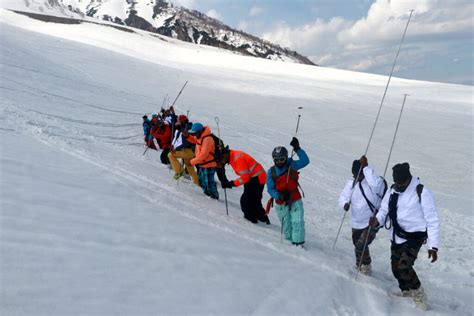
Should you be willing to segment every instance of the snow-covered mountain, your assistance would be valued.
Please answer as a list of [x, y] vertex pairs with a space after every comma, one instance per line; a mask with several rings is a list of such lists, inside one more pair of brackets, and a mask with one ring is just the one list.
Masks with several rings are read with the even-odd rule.
[[[207, 45], [229, 50], [245, 55], [275, 60], [314, 65], [309, 59], [291, 50], [279, 46], [242, 31], [236, 30], [198, 11], [175, 6], [166, 0], [26, 0], [23, 4], [27, 3], [26, 7], [33, 9], [40, 13], [47, 13], [53, 11], [73, 17], [90, 17], [136, 28], [160, 34], [193, 43]], [[13, 0], [4, 0], [9, 3]]]

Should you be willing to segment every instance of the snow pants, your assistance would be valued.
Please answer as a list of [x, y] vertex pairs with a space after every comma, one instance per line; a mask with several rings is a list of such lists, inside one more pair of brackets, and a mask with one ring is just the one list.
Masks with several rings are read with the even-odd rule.
[[399, 287], [402, 291], [407, 290], [414, 290], [419, 288], [421, 284], [415, 271], [413, 268], [414, 263], [417, 257], [419, 251], [424, 241], [425, 240], [408, 240], [407, 242], [400, 244], [396, 244], [392, 241], [391, 250], [391, 261], [392, 273], [399, 283]]
[[184, 170], [184, 168], [178, 160], [179, 159], [183, 159], [185, 168], [191, 177], [194, 184], [199, 185], [199, 179], [197, 175], [196, 171], [194, 167], [190, 162], [194, 157], [194, 151], [190, 148], [184, 148], [184, 149], [169, 153], [168, 156], [172, 168], [176, 174], [181, 174]]
[[258, 220], [265, 222], [267, 221], [267, 217], [265, 213], [265, 210], [262, 205], [262, 200], [263, 192], [265, 184], [260, 184], [258, 178], [259, 177], [252, 177], [248, 183], [244, 184], [244, 191], [240, 199], [240, 203], [242, 211], [246, 219], [255, 223]]
[[169, 147], [168, 149], [163, 149], [161, 154], [160, 155], [160, 159], [162, 164], [166, 164], [165, 165], [170, 163], [168, 159], [168, 154], [170, 151]]
[[[356, 229], [352, 228], [352, 239], [355, 251], [356, 261], [356, 266], [359, 266], [363, 250], [364, 252], [364, 255], [362, 259], [362, 264], [367, 265], [371, 263], [371, 259], [368, 245], [369, 246], [375, 238], [378, 230], [374, 228], [370, 229], [370, 234], [367, 239], [367, 235], [369, 232], [369, 227], [362, 229]], [[365, 248], [365, 252], [363, 249], [366, 241], [367, 240], [367, 244]]]
[[216, 168], [204, 168], [200, 167], [199, 170], [198, 174], [199, 178], [199, 183], [204, 193], [208, 196], [209, 196], [214, 199], [219, 199], [219, 194], [217, 190], [217, 187], [214, 176], [216, 172]]
[[301, 244], [305, 242], [304, 212], [303, 203], [301, 199], [291, 203], [290, 205], [280, 204], [276, 204], [275, 209], [277, 215], [283, 227], [283, 232], [286, 239], [290, 241], [294, 244]]

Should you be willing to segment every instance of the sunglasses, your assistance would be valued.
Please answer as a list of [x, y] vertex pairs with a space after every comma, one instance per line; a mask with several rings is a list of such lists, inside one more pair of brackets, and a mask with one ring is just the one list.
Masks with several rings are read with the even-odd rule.
[[274, 161], [276, 163], [281, 162], [281, 163], [286, 161], [287, 158], [285, 157], [281, 157], [283, 158], [275, 158]]

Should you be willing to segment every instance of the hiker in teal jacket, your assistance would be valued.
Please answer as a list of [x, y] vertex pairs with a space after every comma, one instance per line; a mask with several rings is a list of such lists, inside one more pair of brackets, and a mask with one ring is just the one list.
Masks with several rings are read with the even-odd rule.
[[298, 170], [303, 168], [309, 164], [309, 159], [305, 151], [300, 148], [298, 139], [294, 137], [290, 143], [299, 159], [294, 161], [292, 157], [288, 157], [288, 151], [285, 147], [279, 146], [273, 150], [272, 155], [275, 165], [268, 170], [267, 175], [267, 191], [276, 203], [275, 209], [278, 217], [283, 227], [283, 231], [286, 239], [292, 242], [292, 244], [302, 247], [305, 241], [304, 212], [301, 194], [298, 187]]

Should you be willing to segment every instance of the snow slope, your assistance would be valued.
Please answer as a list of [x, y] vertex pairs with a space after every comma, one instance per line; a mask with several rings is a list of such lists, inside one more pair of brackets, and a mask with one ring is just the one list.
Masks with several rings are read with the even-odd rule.
[[[342, 214], [337, 208], [337, 197], [350, 173], [351, 161], [364, 153], [387, 77], [261, 60], [153, 36], [143, 32], [132, 34], [94, 24], [64, 25], [40, 22], [2, 10], [0, 14], [1, 168], [0, 257], [1, 315], [10, 315], [338, 315], [420, 315], [410, 300], [392, 296], [398, 290], [389, 268], [389, 239], [382, 230], [371, 248], [374, 276], [354, 279], [353, 256], [349, 224], [345, 222], [335, 253], [331, 248]], [[429, 264], [424, 246], [415, 266], [429, 298], [429, 315], [471, 315], [473, 311], [473, 167], [472, 87], [393, 79], [368, 155], [370, 164], [382, 173], [404, 93], [409, 94], [390, 165], [409, 160], [414, 174], [435, 193], [442, 225], [442, 235], [438, 263]], [[143, 157], [141, 115], [158, 109], [167, 93], [172, 100], [186, 80], [190, 81], [177, 104], [177, 110], [216, 129], [214, 117], [219, 116], [222, 137], [231, 147], [249, 152], [267, 168], [271, 166], [271, 148], [287, 144], [293, 135], [298, 113], [302, 113], [299, 137], [312, 162], [301, 174], [304, 189], [308, 251], [302, 251], [280, 242], [278, 219], [271, 213], [272, 226], [244, 222], [239, 205], [240, 189], [228, 190], [229, 217], [225, 216], [225, 202], [208, 200], [196, 187], [184, 181], [177, 183], [154, 151]]]

